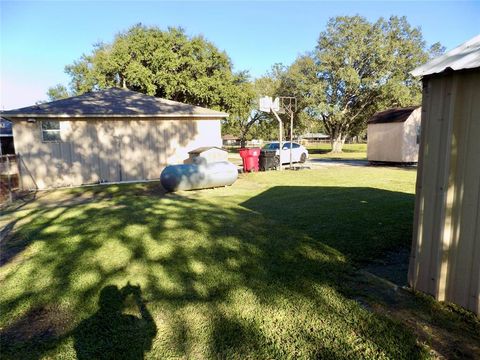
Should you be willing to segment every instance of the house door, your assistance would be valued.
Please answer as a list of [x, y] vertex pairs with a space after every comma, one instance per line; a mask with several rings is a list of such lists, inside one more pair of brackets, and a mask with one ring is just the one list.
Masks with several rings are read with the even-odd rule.
[[122, 137], [118, 135], [117, 134], [114, 138], [115, 158], [115, 162], [114, 166], [116, 174], [115, 176], [116, 180], [113, 181], [123, 181], [124, 175], [123, 177], [122, 160]]
[[105, 121], [100, 123], [98, 127], [99, 160], [100, 178], [100, 182], [118, 182], [122, 180], [123, 174], [121, 166], [121, 152], [122, 148], [121, 143], [121, 137], [115, 134], [114, 122]]

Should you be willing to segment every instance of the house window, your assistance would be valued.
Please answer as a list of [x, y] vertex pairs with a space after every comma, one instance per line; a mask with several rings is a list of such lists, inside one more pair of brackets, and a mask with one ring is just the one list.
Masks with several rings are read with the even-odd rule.
[[420, 125], [417, 125], [416, 128], [416, 144], [419, 145], [420, 143], [421, 129]]
[[60, 122], [58, 121], [46, 120], [41, 122], [42, 137], [42, 141], [45, 142], [60, 142], [61, 140]]

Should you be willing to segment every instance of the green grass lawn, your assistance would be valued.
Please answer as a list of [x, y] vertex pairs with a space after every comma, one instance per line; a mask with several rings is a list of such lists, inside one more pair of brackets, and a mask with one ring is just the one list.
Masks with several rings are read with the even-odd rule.
[[331, 144], [317, 144], [319, 145], [309, 146], [307, 148], [312, 159], [341, 159], [364, 160], [368, 159], [366, 153], [367, 151], [367, 144], [345, 144], [343, 148], [343, 152], [338, 154], [331, 154]]
[[[83, 359], [106, 358], [191, 359], [271, 359], [275, 358], [332, 359], [421, 359], [432, 357], [429, 348], [459, 332], [470, 343], [478, 340], [478, 321], [424, 297], [409, 295], [407, 300], [400, 302], [386, 289], [358, 271], [367, 261], [380, 258], [386, 250], [409, 246], [412, 228], [415, 172], [405, 168], [336, 167], [295, 172], [244, 174], [232, 187], [163, 195], [158, 183], [80, 188], [44, 193], [34, 202], [3, 214], [2, 225], [15, 225], [13, 235], [3, 242], [0, 272], [0, 323], [1, 359], [76, 358]], [[431, 338], [423, 330], [431, 322], [446, 332]], [[414, 320], [409, 322], [387, 309], [393, 302], [396, 309], [411, 315]], [[418, 332], [408, 324], [422, 324]]]
[[[367, 160], [367, 144], [345, 144], [343, 148], [343, 152], [338, 154], [331, 154], [331, 145], [328, 143], [324, 143], [320, 144], [307, 146], [311, 159], [322, 159], [363, 160]], [[230, 161], [241, 163], [240, 158], [238, 154], [238, 148], [230, 148], [228, 149], [230, 156]]]

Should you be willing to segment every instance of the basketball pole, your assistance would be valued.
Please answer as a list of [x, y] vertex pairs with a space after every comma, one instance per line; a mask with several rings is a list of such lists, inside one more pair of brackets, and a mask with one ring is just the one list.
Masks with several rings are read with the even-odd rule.
[[296, 109], [297, 102], [295, 97], [280, 97], [272, 101], [272, 97], [265, 96], [260, 98], [260, 102], [259, 107], [260, 111], [269, 112], [273, 113], [279, 124], [279, 170], [283, 170], [282, 159], [282, 151], [283, 143], [282, 139], [283, 133], [283, 123], [277, 111], [281, 111], [283, 113], [287, 113], [290, 117], [290, 169], [293, 169], [293, 120]]
[[293, 144], [293, 111], [291, 111], [290, 114], [290, 170], [293, 170], [292, 150]]
[[[293, 170], [293, 121], [294, 115], [296, 108], [296, 98], [294, 97], [283, 97], [280, 99], [284, 99], [288, 100], [288, 105], [285, 105], [283, 101], [282, 100], [282, 105], [284, 112], [290, 115], [290, 147], [289, 151], [290, 155], [290, 170]], [[293, 100], [293, 105], [292, 103]]]
[[279, 123], [279, 170], [281, 171], [283, 170], [281, 154], [282, 148], [282, 140], [283, 126], [281, 118], [279, 116], [276, 111], [272, 108], [271, 107], [271, 111], [275, 116]]

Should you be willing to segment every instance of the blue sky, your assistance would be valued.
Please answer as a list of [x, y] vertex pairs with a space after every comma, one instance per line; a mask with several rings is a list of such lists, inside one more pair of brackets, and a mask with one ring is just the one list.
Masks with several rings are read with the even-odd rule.
[[373, 21], [382, 16], [405, 15], [413, 26], [421, 26], [426, 42], [430, 44], [440, 41], [448, 50], [480, 33], [480, 1], [468, 2], [360, 2], [286, 2], [245, 2], [222, 1], [210, 2], [162, 2], [158, 1], [142, 2], [117, 1], [99, 2], [82, 1], [48, 2], [0, 1], [1, 20], [0, 25], [0, 79], [0, 110], [32, 105], [35, 101], [46, 99], [45, 93], [48, 88], [58, 83], [68, 84], [69, 79], [64, 73], [64, 67], [92, 49], [92, 44], [101, 41], [110, 42], [115, 34], [139, 22], [164, 28], [171, 26], [182, 26], [190, 35], [201, 34], [227, 52], [233, 61], [236, 70], [249, 70], [253, 77], [262, 76], [275, 62], [290, 64], [299, 54], [313, 49], [319, 34], [324, 28], [329, 18], [334, 16], [359, 14]]

